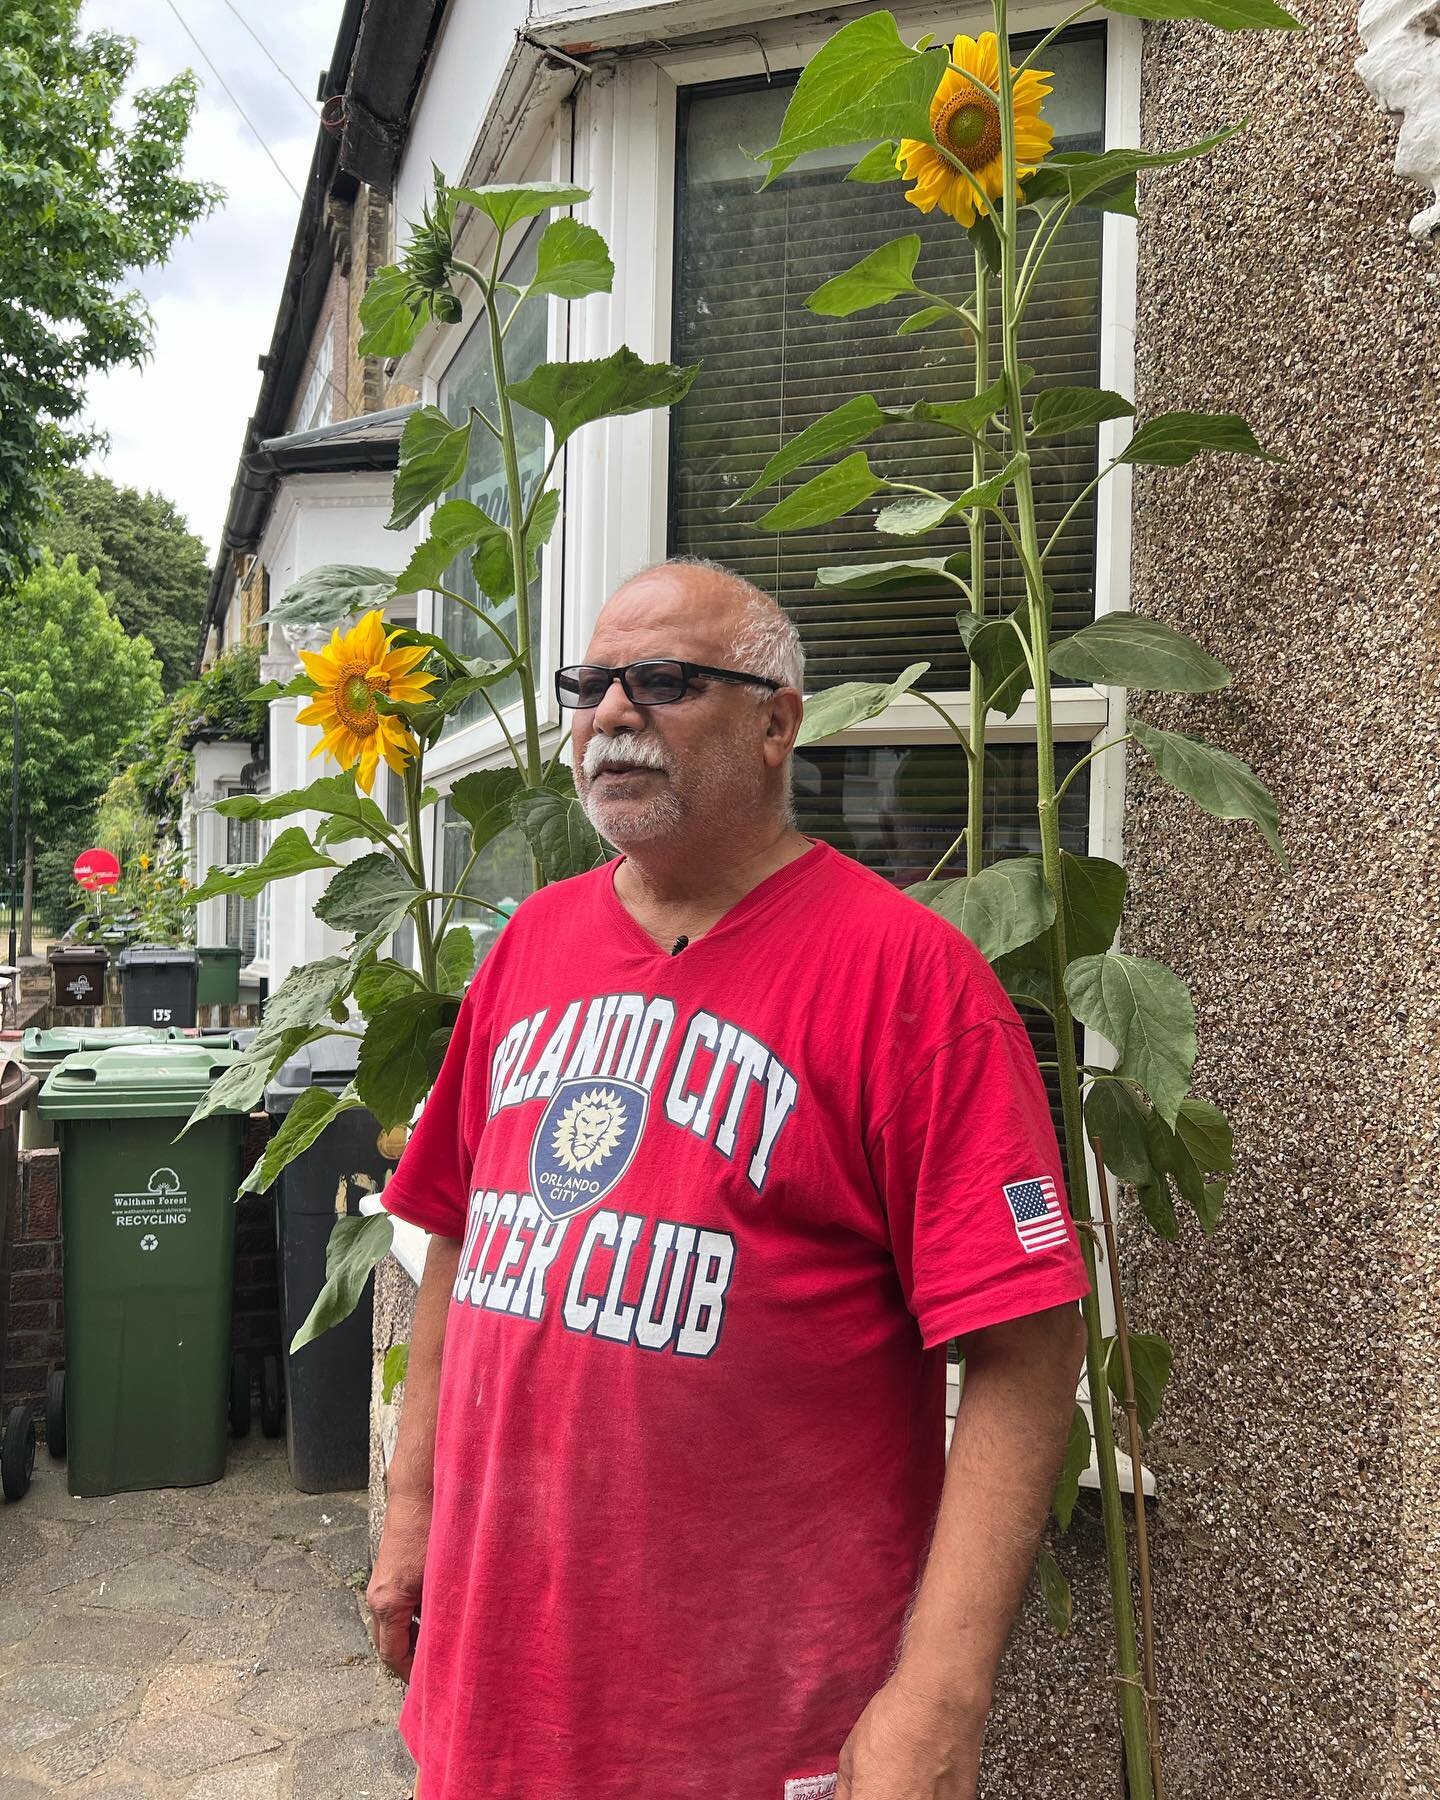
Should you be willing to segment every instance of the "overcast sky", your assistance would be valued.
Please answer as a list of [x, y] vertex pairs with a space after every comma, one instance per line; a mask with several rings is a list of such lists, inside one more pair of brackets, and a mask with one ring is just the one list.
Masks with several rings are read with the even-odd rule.
[[[135, 85], [154, 86], [184, 68], [193, 68], [201, 84], [187, 155], [186, 173], [224, 186], [225, 204], [178, 244], [169, 264], [138, 279], [155, 319], [154, 357], [140, 370], [122, 369], [91, 383], [89, 420], [111, 436], [110, 452], [93, 464], [120, 484], [159, 490], [175, 502], [214, 554], [245, 429], [259, 392], [258, 358], [268, 347], [300, 204], [231, 103], [166, 0], [86, 0], [81, 28], [114, 30], [137, 40]], [[330, 58], [344, 0], [290, 0], [285, 7], [227, 0], [174, 0], [174, 4], [296, 188], [303, 191], [317, 128], [316, 107], [306, 104], [265, 56], [236, 15], [241, 14], [308, 100]]]

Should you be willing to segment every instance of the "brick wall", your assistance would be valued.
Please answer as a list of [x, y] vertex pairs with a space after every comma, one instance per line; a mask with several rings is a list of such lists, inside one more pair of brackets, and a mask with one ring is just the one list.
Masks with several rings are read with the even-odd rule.
[[42, 1405], [49, 1374], [64, 1361], [62, 1279], [59, 1210], [59, 1153], [54, 1148], [21, 1152], [12, 1193], [9, 1233], [9, 1300], [0, 1407], [6, 1413], [17, 1401]]

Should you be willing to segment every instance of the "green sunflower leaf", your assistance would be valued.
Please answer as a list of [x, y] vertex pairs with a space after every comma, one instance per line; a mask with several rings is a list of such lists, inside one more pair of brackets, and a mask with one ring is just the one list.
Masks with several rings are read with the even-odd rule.
[[1164, 1121], [1173, 1126], [1189, 1087], [1197, 1050], [1193, 1001], [1184, 983], [1170, 970], [1154, 960], [1114, 952], [1076, 958], [1064, 972], [1064, 986], [1075, 1016], [1107, 1039], [1118, 1050], [1116, 1073], [1138, 1080]]
[[1199, 20], [1226, 31], [1266, 29], [1300, 30], [1305, 28], [1297, 18], [1270, 0], [1102, 0], [1105, 10], [1145, 20]]
[[308, 1316], [291, 1341], [291, 1355], [351, 1314], [358, 1304], [375, 1266], [389, 1253], [393, 1240], [393, 1222], [387, 1213], [336, 1218], [326, 1249], [326, 1280]]
[[1133, 719], [1127, 726], [1133, 738], [1148, 755], [1162, 779], [1220, 819], [1248, 819], [1256, 823], [1280, 866], [1289, 873], [1290, 863], [1280, 839], [1278, 812], [1274, 799], [1243, 761], [1230, 753], [1183, 734], [1163, 731]]
[[1148, 692], [1208, 693], [1230, 685], [1231, 673], [1192, 638], [1167, 624], [1125, 610], [1106, 614], [1053, 646], [1049, 658], [1051, 669], [1062, 677], [1096, 685], [1111, 684]]
[[851, 168], [844, 179], [848, 181], [873, 184], [887, 183], [903, 178], [895, 162], [897, 143], [888, 139], [875, 145]]
[[470, 442], [471, 420], [455, 425], [436, 407], [421, 407], [407, 419], [401, 437], [398, 466], [392, 494], [392, 511], [385, 528], [396, 530], [409, 526], [424, 508], [458, 483], [464, 470]]
[[889, 302], [902, 294], [917, 291], [913, 277], [922, 242], [917, 234], [907, 234], [870, 252], [850, 269], [824, 283], [809, 296], [805, 303], [808, 310], [825, 317], [848, 317], [859, 311]]
[[807, 64], [793, 90], [775, 146], [751, 155], [769, 166], [762, 186], [767, 186], [808, 151], [888, 139], [912, 138], [934, 143], [929, 106], [949, 62], [945, 48], [917, 49], [905, 43], [890, 12], [875, 12], [850, 22], [832, 35]]
[[444, 192], [452, 203], [467, 204], [484, 213], [502, 235], [515, 224], [554, 208], [565, 208], [581, 204], [590, 198], [590, 191], [570, 184], [545, 182], [495, 184], [476, 187], [447, 187]]
[[594, 293], [611, 292], [615, 271], [604, 238], [593, 228], [568, 216], [551, 221], [541, 236], [537, 250], [537, 273], [527, 292], [532, 296], [548, 294], [567, 299], [578, 299]]
[[185, 894], [183, 904], [193, 906], [210, 899], [232, 895], [253, 899], [271, 882], [311, 870], [337, 867], [335, 860], [317, 851], [302, 828], [295, 826], [281, 832], [258, 863], [213, 867], [205, 881]]
[[1073, 1613], [1073, 1601], [1070, 1586], [1053, 1554], [1043, 1546], [1037, 1555], [1036, 1570], [1048, 1621], [1058, 1637], [1065, 1638], [1071, 1629]]
[[557, 448], [584, 425], [606, 417], [619, 416], [672, 405], [684, 398], [698, 372], [699, 364], [683, 367], [664, 363], [648, 364], [623, 345], [609, 357], [592, 361], [539, 364], [528, 376], [507, 385], [511, 400], [544, 418], [551, 424]]
[[752, 523], [755, 530], [781, 532], [803, 530], [828, 523], [852, 510], [887, 484], [871, 469], [866, 453], [857, 452], [806, 481]]
[[841, 683], [806, 698], [804, 717], [796, 745], [819, 742], [868, 719], [879, 716], [903, 693], [909, 690], [930, 668], [928, 661], [909, 665], [893, 683]]
[[800, 432], [771, 457], [757, 477], [730, 505], [737, 506], [799, 467], [822, 459], [863, 440], [885, 425], [905, 419], [910, 409], [885, 409], [868, 393], [849, 399]]
[[1234, 413], [1208, 414], [1177, 410], [1148, 420], [1135, 434], [1116, 461], [1136, 465], [1179, 467], [1205, 452], [1240, 454], [1268, 461], [1280, 460], [1261, 448], [1246, 420]]
[[1092, 1447], [1092, 1433], [1089, 1419], [1084, 1409], [1077, 1404], [1073, 1410], [1063, 1465], [1052, 1500], [1052, 1510], [1062, 1532], [1068, 1531], [1079, 1492], [1080, 1478], [1088, 1466]]
[[1031, 438], [1040, 438], [1086, 431], [1110, 420], [1133, 416], [1134, 406], [1120, 394], [1104, 389], [1080, 386], [1063, 386], [1046, 389], [1037, 395], [1032, 409]]

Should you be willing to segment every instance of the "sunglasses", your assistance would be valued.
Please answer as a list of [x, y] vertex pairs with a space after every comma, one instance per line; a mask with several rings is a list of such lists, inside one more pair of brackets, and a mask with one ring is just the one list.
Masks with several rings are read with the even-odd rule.
[[561, 667], [555, 672], [555, 692], [560, 707], [570, 709], [592, 709], [598, 706], [618, 679], [627, 698], [638, 707], [673, 703], [685, 697], [694, 678], [701, 677], [745, 685], [758, 685], [777, 692], [784, 684], [759, 675], [667, 658], [642, 660], [619, 666], [580, 664]]

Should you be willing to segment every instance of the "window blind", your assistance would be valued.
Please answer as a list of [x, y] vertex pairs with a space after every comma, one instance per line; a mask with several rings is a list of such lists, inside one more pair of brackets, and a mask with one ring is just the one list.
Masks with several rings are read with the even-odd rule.
[[[951, 745], [809, 747], [794, 754], [794, 795], [798, 829], [824, 841], [901, 887], [928, 878], [966, 822], [967, 770], [963, 752]], [[1039, 853], [1035, 804], [1038, 754], [1032, 745], [1008, 744], [987, 747], [984, 834], [985, 859]], [[1087, 853], [1090, 771], [1082, 769], [1060, 803], [1061, 847], [1076, 855]], [[1056, 1038], [1052, 1018], [1040, 1008], [1019, 1008], [1040, 1062], [1055, 1062]], [[1063, 1150], [1063, 1123], [1055, 1069], [1042, 1069], [1050, 1099], [1052, 1118]], [[1057, 745], [1057, 781], [1089, 750], [1087, 743]], [[950, 857], [939, 870], [943, 876], [964, 874], [963, 851]]]
[[[964, 300], [973, 289], [970, 242], [946, 216], [921, 214], [901, 201], [901, 186], [842, 182], [853, 153], [794, 170], [761, 194], [757, 167], [742, 152], [776, 140], [790, 82], [687, 89], [679, 116], [673, 354], [677, 362], [703, 364], [688, 399], [671, 414], [670, 553], [707, 557], [733, 567], [782, 600], [795, 618], [805, 644], [811, 689], [853, 679], [890, 679], [912, 660], [932, 663], [925, 685], [942, 689], [966, 685], [966, 660], [953, 623], [960, 597], [948, 584], [914, 588], [901, 597], [815, 591], [818, 566], [958, 551], [969, 544], [963, 525], [912, 540], [877, 537], [870, 522], [888, 495], [827, 526], [784, 536], [755, 532], [754, 520], [824, 465], [810, 464], [733, 510], [731, 504], [783, 444], [852, 394], [869, 391], [884, 405], [967, 398], [973, 391], [973, 354], [964, 332], [944, 325], [899, 338], [895, 326], [923, 303], [910, 298], [842, 321], [816, 317], [803, 303], [815, 288], [871, 251], [910, 232], [923, 240], [917, 279], [950, 300]], [[1034, 293], [1025, 326], [1024, 357], [1037, 371], [1032, 387], [1099, 384], [1100, 216], [1079, 213], [1068, 224]], [[1075, 33], [1050, 49], [1056, 91], [1047, 105], [1059, 149], [1099, 149], [1103, 128], [1104, 29]], [[927, 427], [892, 427], [868, 447], [876, 472], [957, 494], [970, 483], [970, 453], [965, 439]], [[1071, 631], [1094, 616], [1094, 514], [1089, 502], [1073, 516], [1051, 565], [1056, 629]], [[1035, 480], [1041, 531], [1047, 535], [1095, 472], [1094, 432], [1036, 445]], [[1017, 561], [994, 525], [987, 558], [988, 591], [1012, 606], [1024, 593]]]

